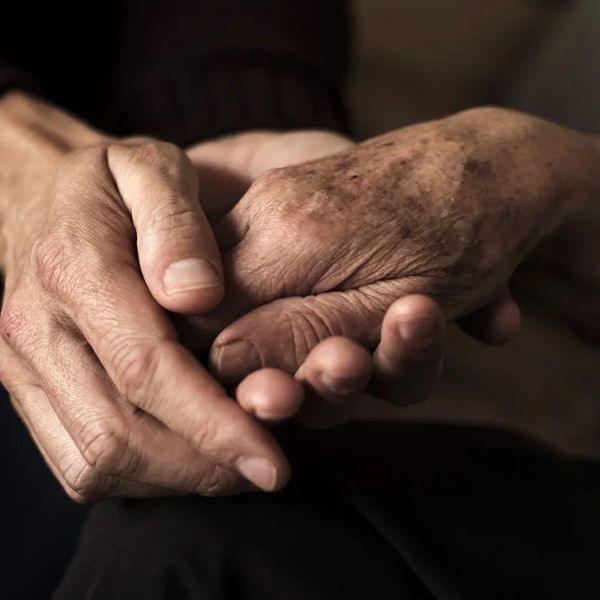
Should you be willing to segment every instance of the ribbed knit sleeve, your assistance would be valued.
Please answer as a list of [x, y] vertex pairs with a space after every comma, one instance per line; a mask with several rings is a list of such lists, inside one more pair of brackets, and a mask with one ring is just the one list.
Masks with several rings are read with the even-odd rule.
[[218, 135], [247, 129], [266, 128], [280, 129], [318, 127], [343, 130], [346, 126], [342, 95], [348, 57], [348, 12], [344, 0], [306, 0], [291, 2], [279, 0], [195, 1], [185, 0], [161, 1], [135, 0], [124, 4], [128, 7], [122, 24], [112, 93], [111, 120], [117, 132], [151, 134], [182, 145]]

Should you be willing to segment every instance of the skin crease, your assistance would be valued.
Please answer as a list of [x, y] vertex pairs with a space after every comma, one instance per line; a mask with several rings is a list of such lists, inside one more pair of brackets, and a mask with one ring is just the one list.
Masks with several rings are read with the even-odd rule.
[[[305, 384], [305, 395], [302, 410], [298, 413], [293, 401], [284, 408], [276, 403], [272, 410], [288, 413], [286, 418], [295, 417], [310, 427], [325, 427], [348, 420], [353, 404], [365, 397], [363, 380], [367, 384], [368, 391], [382, 398], [408, 404], [420, 401], [429, 396], [437, 380], [443, 360], [445, 341], [445, 320], [437, 305], [426, 297], [407, 296], [392, 305], [383, 324], [380, 344], [372, 359], [372, 367], [364, 362], [364, 349], [341, 338], [328, 338], [315, 347], [295, 376]], [[253, 179], [270, 169], [286, 163], [298, 163], [323, 154], [340, 152], [353, 146], [353, 142], [336, 134], [310, 131], [284, 134], [261, 132], [241, 134], [202, 144], [188, 149], [188, 155], [197, 169], [201, 187], [209, 197], [219, 199], [206, 209], [213, 216], [213, 223], [239, 201], [239, 194], [250, 187]], [[475, 319], [477, 326], [469, 328], [471, 334], [489, 343], [506, 343], [519, 332], [519, 314], [515, 304], [506, 296]], [[428, 340], [404, 339], [399, 333], [399, 324], [423, 320], [432, 322], [435, 334]], [[352, 374], [351, 380], [343, 383], [344, 394], [338, 393], [341, 366], [343, 371]], [[254, 404], [242, 403], [253, 415], [265, 408], [258, 402]], [[182, 337], [190, 331], [189, 320], [179, 318]], [[330, 379], [326, 384], [323, 375]], [[336, 365], [342, 359], [344, 365]]]
[[[217, 302], [218, 296], [195, 295], [166, 298], [158, 285], [162, 256], [188, 254], [189, 246], [178, 243], [165, 222], [184, 232], [200, 227], [188, 240], [211, 239], [200, 218], [179, 224], [168, 211], [165, 219], [144, 219], [148, 207], [133, 198], [153, 199], [143, 192], [143, 181], [162, 173], [157, 185], [177, 190], [176, 197], [189, 198], [193, 187], [180, 187], [178, 178], [189, 170], [175, 148], [147, 140], [111, 140], [56, 110], [34, 101], [35, 127], [31, 127], [32, 114], [23, 100], [11, 105], [9, 122], [3, 121], [4, 164], [0, 182], [3, 264], [7, 287], [1, 321], [0, 376], [45, 458], [70, 495], [79, 501], [109, 495], [151, 496], [190, 491], [206, 494], [233, 493], [250, 489], [234, 469], [215, 467], [232, 464], [232, 450], [241, 440], [258, 446], [278, 466], [275, 487], [283, 485], [289, 475], [284, 460], [267, 435], [241, 414], [263, 412], [267, 421], [295, 416], [314, 424], [314, 406], [326, 409], [315, 420], [329, 425], [345, 417], [345, 408], [368, 387], [382, 397], [401, 384], [407, 401], [427, 397], [442, 365], [445, 319], [437, 304], [422, 295], [386, 294], [385, 302], [367, 292], [366, 297], [341, 298], [345, 308], [360, 307], [361, 316], [336, 304], [337, 296], [318, 305], [338, 313], [351, 328], [369, 316], [369, 346], [381, 340], [370, 361], [363, 347], [346, 338], [330, 337], [336, 331], [325, 320], [319, 330], [302, 304], [293, 311], [312, 331], [313, 339], [303, 335], [280, 345], [287, 372], [296, 373], [296, 379], [263, 368], [235, 392], [242, 412], [226, 400], [225, 393], [178, 344], [174, 332], [160, 306], [184, 312]], [[245, 212], [268, 233], [287, 234], [286, 245], [312, 249], [315, 239], [333, 259], [360, 259], [342, 274], [305, 259], [280, 278], [286, 293], [311, 279], [301, 269], [308, 266], [318, 286], [339, 279], [340, 294], [352, 293], [352, 277], [381, 277], [387, 268], [376, 243], [366, 250], [357, 242], [331, 250], [326, 224], [338, 236], [349, 233], [339, 222], [319, 213], [319, 203], [331, 201], [332, 215], [345, 214], [345, 206], [333, 200], [334, 186], [324, 198], [313, 189], [308, 213], [299, 212], [298, 183], [315, 164], [288, 168], [296, 175], [290, 179], [262, 171], [281, 166], [281, 137], [262, 135], [263, 142], [248, 152], [237, 153], [239, 140], [229, 139], [226, 152], [217, 141], [210, 149], [191, 149], [190, 156], [199, 168], [226, 166], [241, 190], [258, 176], [249, 194], [255, 194], [255, 206], [246, 198], [222, 221], [218, 217], [232, 205], [222, 199], [209, 210], [222, 252], [234, 248], [249, 230], [241, 215]], [[116, 348], [104, 345], [107, 330], [127, 332], [117, 342], [145, 340], [150, 322], [156, 323], [155, 335], [167, 340], [165, 359], [148, 368], [136, 344], [122, 344], [120, 363], [154, 375], [146, 396], [122, 382], [107, 360]], [[283, 140], [285, 149], [297, 146], [284, 160], [296, 163], [343, 150], [350, 143], [334, 135], [312, 132], [309, 142], [297, 136]], [[76, 246], [59, 246], [60, 252], [37, 252], [37, 256], [69, 259], [60, 270], [45, 261], [31, 270], [34, 242], [55, 240], [63, 221], [72, 225], [67, 239]], [[361, 204], [340, 179], [340, 197], [350, 197], [369, 234], [380, 230], [381, 221]], [[447, 241], [449, 250], [464, 255], [473, 223], [459, 223], [458, 249]], [[423, 165], [419, 176], [428, 182], [420, 204], [408, 203], [408, 208], [425, 208], [436, 181]], [[146, 288], [139, 287], [140, 277], [132, 249], [133, 233], [129, 215], [133, 216]], [[408, 264], [426, 247], [427, 229], [415, 227], [418, 241], [409, 247]], [[211, 427], [218, 441], [189, 430], [191, 422], [202, 432], [217, 408], [222, 420]], [[89, 183], [91, 171], [104, 174], [107, 166], [114, 177], [100, 180], [95, 187], [76, 187], [80, 175]], [[73, 270], [73, 264], [86, 265], [77, 275], [105, 274], [82, 287]], [[189, 316], [178, 320], [182, 340], [195, 329]], [[194, 246], [193, 251], [203, 253], [218, 267], [220, 258], [210, 248]], [[267, 246], [255, 248], [261, 260], [260, 271], [268, 273]], [[576, 189], [589, 189], [590, 174], [582, 167]], [[356, 180], [352, 160], [338, 165], [351, 182]], [[107, 254], [103, 226], [108, 226], [116, 255]], [[458, 169], [447, 169], [446, 185], [459, 185]], [[571, 139], [573, 152], [587, 157], [582, 139]], [[513, 304], [489, 296], [499, 308], [490, 322]], [[128, 277], [114, 279], [115, 266], [129, 265]], [[165, 252], [153, 254], [153, 244], [138, 242], [154, 238], [154, 246], [164, 244]], [[393, 202], [388, 195], [383, 213], [393, 217]], [[211, 407], [194, 404], [197, 397], [211, 399]], [[143, 235], [152, 222], [161, 224], [157, 231]], [[163, 395], [165, 402], [148, 403], [148, 397]], [[424, 210], [422, 222], [432, 224], [434, 218]], [[298, 404], [299, 382], [303, 385], [304, 403]], [[200, 197], [209, 190], [200, 175]], [[180, 173], [174, 180], [164, 181], [164, 173]], [[284, 255], [276, 245], [271, 255], [280, 259]], [[267, 201], [286, 200], [268, 210]], [[128, 309], [123, 313], [106, 311], [107, 307]], [[369, 273], [369, 260], [381, 263]], [[73, 218], [52, 221], [52, 214]], [[78, 398], [92, 398], [93, 402], [83, 405]], [[319, 164], [336, 164], [337, 156]], [[312, 238], [304, 238], [305, 222]], [[264, 289], [278, 291], [272, 281]], [[22, 164], [31, 170], [19, 176]], [[160, 408], [159, 419], [148, 414]], [[283, 307], [284, 323], [291, 312]], [[301, 227], [292, 222], [300, 213]], [[323, 151], [324, 137], [331, 150]], [[577, 200], [587, 202], [586, 192]], [[479, 170], [473, 163], [466, 171]], [[282, 194], [288, 186], [294, 194]], [[456, 128], [468, 131], [468, 124]]]
[[[318, 394], [340, 406], [339, 391], [361, 393], [372, 372], [365, 350], [347, 339], [330, 339], [307, 356], [305, 371], [295, 379], [280, 371], [258, 370], [236, 392], [237, 406], [179, 342], [165, 309], [184, 312], [209, 308], [217, 302], [223, 290], [210, 286], [167, 295], [161, 279], [171, 261], [203, 256], [219, 273], [220, 259], [198, 201], [197, 181], [186, 158], [176, 147], [146, 139], [116, 140], [95, 132], [66, 114], [36, 99], [11, 93], [0, 101], [1, 130], [0, 215], [3, 271], [5, 287], [0, 325], [0, 378], [41, 453], [66, 492], [78, 503], [109, 496], [160, 496], [191, 492], [207, 495], [233, 494], [254, 489], [275, 490], [286, 483], [290, 470], [280, 448], [251, 415], [258, 415], [268, 422], [298, 414], [305, 391], [311, 391], [310, 402], [319, 400]], [[316, 138], [328, 140], [337, 150], [348, 142], [331, 134], [317, 134], [308, 145], [301, 140], [293, 154], [297, 160], [328, 154]], [[410, 344], [386, 364], [392, 371], [410, 352]], [[418, 316], [428, 299], [406, 299]], [[381, 345], [385, 356], [391, 355], [395, 341], [392, 337]]]
[[[110, 495], [147, 496], [186, 492], [214, 495], [249, 490], [251, 481], [259, 488], [269, 490], [283, 486], [290, 475], [286, 457], [269, 433], [234, 402], [180, 343], [164, 308], [175, 311], [204, 310], [215, 305], [222, 295], [219, 254], [212, 232], [200, 208], [195, 171], [181, 150], [153, 140], [114, 140], [93, 131], [58, 110], [32, 98], [10, 93], [0, 104], [2, 171], [0, 199], [5, 287], [0, 324], [0, 377], [47, 462], [69, 495], [79, 502]], [[162, 279], [170, 263], [195, 257], [212, 264], [216, 283], [170, 295]], [[298, 384], [290, 379], [278, 382], [276, 393], [297, 394]], [[267, 386], [258, 373], [254, 383]]]
[[212, 370], [222, 379], [234, 381], [253, 368], [268, 366], [294, 372], [311, 348], [323, 338], [342, 334], [372, 349], [377, 342], [383, 315], [395, 299], [410, 293], [426, 293], [438, 301], [447, 319], [461, 318], [501, 298], [516, 267], [543, 241], [559, 237], [566, 227], [585, 222], [582, 239], [592, 238], [598, 225], [582, 216], [596, 211], [599, 183], [598, 140], [519, 113], [494, 108], [472, 110], [439, 121], [406, 128], [352, 147], [349, 151], [311, 163], [265, 172], [216, 228], [224, 259], [228, 293], [224, 302], [210, 316], [196, 319], [201, 331], [219, 332], [210, 354]]

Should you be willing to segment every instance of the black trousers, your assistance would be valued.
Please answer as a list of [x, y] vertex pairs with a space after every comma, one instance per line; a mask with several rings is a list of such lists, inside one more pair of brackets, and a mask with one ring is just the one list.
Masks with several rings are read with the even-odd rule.
[[55, 600], [146, 599], [234, 600], [467, 599], [580, 600], [600, 598], [600, 467], [566, 460], [516, 435], [490, 429], [434, 425], [350, 425], [330, 432], [285, 434], [287, 449], [294, 457], [294, 478], [288, 489], [276, 495], [258, 494], [219, 499], [193, 497], [149, 501], [113, 500], [100, 503], [92, 511], [73, 560], [55, 596]]
[[71, 502], [53, 477], [21, 422], [14, 411], [5, 392], [0, 385], [0, 599], [5, 600], [48, 600], [59, 581], [75, 548], [88, 508]]

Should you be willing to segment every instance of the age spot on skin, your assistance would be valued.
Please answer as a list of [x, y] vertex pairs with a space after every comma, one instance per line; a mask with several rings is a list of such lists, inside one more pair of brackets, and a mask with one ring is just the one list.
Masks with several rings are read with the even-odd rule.
[[467, 173], [472, 174], [483, 177], [488, 176], [491, 172], [491, 166], [490, 161], [482, 161], [471, 159], [466, 162], [464, 168]]

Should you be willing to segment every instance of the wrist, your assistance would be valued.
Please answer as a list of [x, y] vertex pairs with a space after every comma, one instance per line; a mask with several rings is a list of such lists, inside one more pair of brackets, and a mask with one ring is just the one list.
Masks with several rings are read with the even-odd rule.
[[0, 130], [2, 134], [0, 141], [0, 148], [1, 152], [21, 153], [35, 157], [37, 153], [64, 152], [100, 142], [106, 137], [73, 116], [35, 97], [21, 91], [12, 91], [0, 97]]
[[581, 147], [577, 154], [582, 170], [582, 177], [578, 180], [577, 191], [573, 194], [569, 212], [552, 236], [548, 237], [522, 266], [516, 282], [519, 288], [566, 319], [587, 337], [600, 335], [598, 327], [598, 307], [600, 303], [600, 139], [582, 135]]
[[25, 221], [30, 222], [35, 220], [40, 210], [31, 204], [38, 195], [33, 191], [47, 184], [65, 154], [76, 149], [101, 142], [105, 137], [70, 115], [30, 95], [15, 91], [0, 96], [0, 267], [4, 267], [6, 256], [7, 238], [19, 234], [12, 231], [20, 228]]

